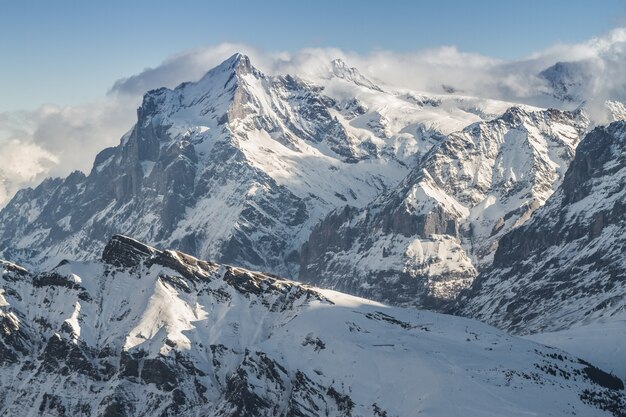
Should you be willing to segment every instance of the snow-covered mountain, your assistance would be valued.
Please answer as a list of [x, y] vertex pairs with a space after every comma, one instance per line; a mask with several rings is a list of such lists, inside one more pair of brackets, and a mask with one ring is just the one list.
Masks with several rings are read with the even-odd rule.
[[587, 95], [585, 90], [588, 88], [592, 80], [592, 69], [590, 64], [585, 61], [575, 61], [573, 62], [559, 62], [542, 71], [538, 76], [548, 83], [549, 89], [548, 93], [561, 101], [579, 103], [584, 101]]
[[448, 134], [471, 123], [503, 113], [508, 103], [454, 96], [426, 96], [413, 92], [382, 89], [340, 60], [330, 62], [328, 72], [313, 82], [289, 75], [271, 76], [259, 72], [245, 55], [236, 54], [194, 83], [185, 83], [172, 90], [163, 88], [146, 93], [134, 127], [123, 137], [119, 146], [101, 151], [88, 175], [76, 172], [64, 179], [49, 179], [34, 189], [21, 190], [0, 213], [0, 255], [31, 265], [49, 267], [65, 257], [83, 260], [102, 250], [109, 236], [122, 232], [156, 244], [180, 249], [202, 257], [295, 277], [299, 268], [299, 251], [314, 225], [333, 209], [347, 204], [360, 208], [398, 183], [422, 155]]
[[404, 304], [435, 308], [452, 299], [464, 288], [470, 285], [480, 269], [490, 265], [499, 240], [504, 234], [524, 223], [538, 207], [542, 205], [560, 183], [580, 139], [586, 131], [589, 121], [583, 112], [563, 112], [555, 110], [536, 110], [512, 107], [502, 116], [490, 121], [476, 123], [448, 136], [433, 147], [401, 183], [363, 208], [346, 207], [334, 211], [316, 226], [302, 251], [300, 279], [322, 286], [396, 304]]
[[596, 128], [582, 141], [559, 189], [548, 201], [525, 225], [504, 236], [500, 241], [492, 266], [482, 273], [462, 299], [460, 312], [519, 334], [557, 331], [579, 326], [621, 320], [623, 324], [626, 317], [626, 168], [626, 122], [615, 122], [606, 127]]
[[473, 320], [421, 311], [394, 308], [328, 290], [322, 290], [239, 268], [205, 262], [176, 251], [160, 251], [123, 236], [115, 236], [105, 247], [101, 261], [63, 262], [49, 271], [33, 275], [15, 264], [0, 262], [0, 414], [27, 416], [294, 416], [403, 416], [421, 414], [432, 416], [561, 416], [565, 415], [622, 416], [626, 403], [623, 381], [564, 352], [511, 336]]

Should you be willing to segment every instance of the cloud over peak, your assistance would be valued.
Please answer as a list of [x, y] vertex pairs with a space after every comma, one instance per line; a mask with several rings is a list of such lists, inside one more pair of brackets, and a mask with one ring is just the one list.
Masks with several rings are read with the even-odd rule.
[[626, 28], [619, 28], [599, 37], [577, 44], [568, 45], [560, 44], [533, 54], [524, 59], [509, 61], [461, 51], [453, 45], [413, 52], [402, 53], [384, 50], [376, 50], [366, 54], [360, 54], [335, 48], [307, 48], [292, 52], [264, 51], [249, 45], [228, 43], [187, 51], [168, 58], [159, 66], [117, 81], [111, 89], [110, 94], [137, 95], [151, 89], [163, 86], [171, 88], [182, 82], [200, 79], [205, 72], [236, 52], [242, 52], [249, 56], [256, 67], [269, 74], [297, 74], [305, 78], [317, 79], [327, 73], [331, 61], [338, 58], [357, 68], [367, 77], [390, 86], [434, 93], [443, 93], [442, 85], [449, 86], [466, 94], [542, 106], [559, 104], [545, 96], [551, 85], [540, 76], [541, 72], [559, 62], [584, 62], [590, 69], [584, 93], [589, 96], [622, 100], [626, 97], [623, 90], [626, 70]]

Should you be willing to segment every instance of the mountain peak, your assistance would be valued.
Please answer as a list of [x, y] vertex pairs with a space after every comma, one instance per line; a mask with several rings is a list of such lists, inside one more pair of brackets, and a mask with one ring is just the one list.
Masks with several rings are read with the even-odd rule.
[[[181, 103], [185, 102], [184, 106], [194, 106], [200, 103], [203, 107], [198, 110], [199, 114], [204, 115], [208, 113], [219, 113], [216, 117], [221, 118], [230, 104], [226, 96], [222, 96], [222, 92], [229, 91], [231, 99], [237, 88], [250, 83], [252, 79], [260, 80], [265, 79], [265, 75], [259, 70], [253, 66], [249, 57], [241, 53], [236, 53], [204, 74], [202, 78], [197, 81], [192, 81], [181, 83], [173, 90], [164, 87], [157, 89], [151, 90], [145, 94], [142, 104], [138, 111], [138, 119], [143, 120], [158, 114], [175, 114], [181, 107]], [[246, 94], [243, 94], [235, 100], [240, 104], [245, 101]], [[247, 81], [243, 79], [250, 77]]]
[[501, 117], [501, 119], [510, 124], [516, 126], [522, 124], [522, 119], [529, 114], [522, 108], [518, 106], [513, 106], [508, 108], [505, 113]]
[[246, 55], [241, 53], [236, 53], [217, 66], [210, 70], [203, 78], [211, 77], [216, 74], [225, 73], [233, 73], [239, 76], [243, 76], [251, 74], [256, 77], [260, 77], [264, 74], [252, 65], [250, 58]]
[[249, 57], [246, 55], [238, 52], [233, 55], [221, 64], [219, 67], [227, 67], [232, 70], [242, 75], [248, 74], [257, 71], [252, 65]]
[[357, 68], [348, 66], [342, 59], [338, 58], [331, 61], [331, 68], [330, 66], [331, 77], [334, 77], [349, 81], [360, 86], [366, 87], [378, 91], [382, 91], [381, 89], [366, 77], [360, 73], [360, 72]]
[[336, 71], [348, 70], [352, 69], [342, 60], [343, 59], [337, 58], [333, 60], [332, 59], [331, 64], [334, 73]]
[[[262, 72], [252, 65], [250, 58], [246, 55], [238, 52], [234, 54], [216, 66], [207, 71], [198, 82], [183, 82], [176, 87], [176, 90], [186, 89], [190, 86], [204, 86], [208, 83], [212, 83], [216, 79], [225, 79], [230, 82], [233, 78], [237, 78], [251, 74], [257, 78], [261, 78], [265, 76]], [[165, 87], [148, 92], [148, 94], [156, 92], [167, 91]]]

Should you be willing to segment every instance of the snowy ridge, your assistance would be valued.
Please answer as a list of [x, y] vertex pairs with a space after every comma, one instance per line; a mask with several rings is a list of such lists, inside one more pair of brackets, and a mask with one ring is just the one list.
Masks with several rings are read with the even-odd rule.
[[572, 413], [589, 416], [618, 416], [626, 403], [622, 381], [563, 352], [508, 335], [489, 326], [466, 319], [421, 311], [392, 308], [370, 301], [229, 266], [205, 262], [176, 251], [161, 251], [120, 235], [108, 242], [101, 261], [65, 262], [45, 273], [31, 274], [8, 263], [0, 264], [0, 286], [4, 303], [0, 307], [0, 373], [0, 408], [2, 415], [49, 416], [113, 415], [134, 416], [401, 416], [423, 413], [433, 416], [524, 416], [531, 414], [559, 416]]
[[382, 92], [383, 90], [368, 79], [359, 72], [357, 68], [349, 67], [342, 59], [336, 59], [331, 62], [331, 77], [335, 77], [349, 81], [357, 85], [369, 88], [370, 89]]
[[459, 132], [450, 134], [427, 153], [412, 172], [394, 189], [382, 195], [362, 209], [340, 209], [332, 213], [314, 229], [302, 252], [300, 278], [318, 285], [353, 293], [394, 304], [406, 304], [438, 308], [469, 286], [479, 270], [490, 264], [500, 238], [509, 231], [524, 223], [536, 209], [542, 205], [560, 183], [580, 138], [585, 132], [589, 122], [583, 112], [562, 112], [555, 110], [529, 110], [512, 106], [503, 116], [490, 121], [473, 124]]

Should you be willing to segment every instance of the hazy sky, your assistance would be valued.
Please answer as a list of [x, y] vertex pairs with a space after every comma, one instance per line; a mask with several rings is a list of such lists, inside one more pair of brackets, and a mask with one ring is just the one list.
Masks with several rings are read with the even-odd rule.
[[104, 1], [54, 0], [0, 0], [0, 111], [36, 108], [44, 103], [76, 104], [104, 96], [115, 80], [141, 72], [144, 68], [157, 66], [168, 56], [182, 51], [225, 42], [244, 43], [268, 51], [290, 51], [310, 47], [334, 47], [363, 54], [377, 50], [411, 52], [446, 45], [455, 45], [459, 50], [504, 59], [518, 59], [558, 43], [576, 43], [604, 33], [624, 23], [626, 2], [617, 0], [552, 0], [498, 1], [494, 0], [362, 1], [208, 1], [112, 0]]

